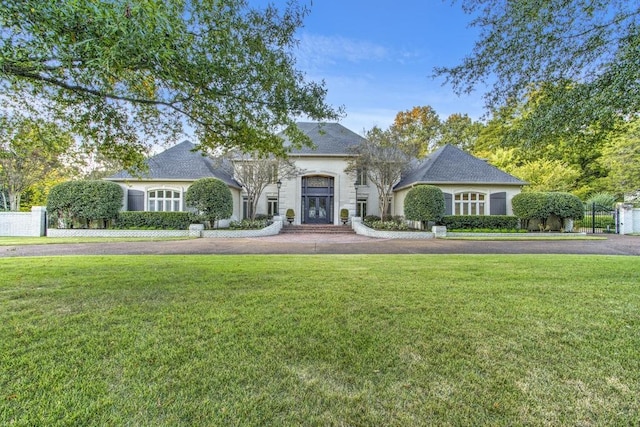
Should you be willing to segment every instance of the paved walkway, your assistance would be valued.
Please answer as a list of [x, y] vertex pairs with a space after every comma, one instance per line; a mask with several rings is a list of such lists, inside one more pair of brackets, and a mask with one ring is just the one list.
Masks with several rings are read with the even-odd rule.
[[296, 235], [287, 234], [260, 238], [219, 239], [215, 238], [205, 238], [175, 241], [99, 243], [30, 245], [18, 246], [0, 246], [0, 257], [121, 254], [125, 255], [156, 254], [590, 254], [613, 255], [640, 255], [640, 236], [630, 236], [608, 235], [605, 240], [558, 240], [494, 241], [449, 240], [435, 239], [421, 240], [379, 239], [353, 235], [308, 234]]

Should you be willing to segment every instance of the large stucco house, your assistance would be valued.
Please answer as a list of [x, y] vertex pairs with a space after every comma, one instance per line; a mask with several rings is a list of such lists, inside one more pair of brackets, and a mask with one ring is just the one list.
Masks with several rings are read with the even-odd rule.
[[[299, 128], [313, 141], [313, 146], [290, 150], [290, 158], [301, 172], [297, 176], [281, 180], [279, 189], [276, 178], [261, 195], [256, 214], [284, 215], [288, 208], [295, 210], [295, 224], [340, 224], [340, 209], [347, 208], [351, 216], [379, 215], [379, 200], [376, 188], [368, 183], [365, 175], [345, 172], [354, 147], [363, 141], [363, 137], [336, 123], [298, 123]], [[447, 145], [440, 148], [424, 159], [395, 185], [390, 207], [391, 215], [403, 215], [405, 196], [414, 185], [430, 184], [440, 187], [445, 195], [447, 215], [512, 215], [511, 199], [520, 192], [524, 182], [453, 146]], [[221, 167], [219, 162], [194, 150], [194, 144], [185, 141], [148, 159], [148, 172], [143, 178], [135, 178], [124, 171], [107, 178], [120, 184], [125, 190], [124, 210], [173, 211], [187, 210], [184, 200], [187, 189], [197, 179], [207, 177], [218, 178], [228, 185], [233, 195], [234, 205], [232, 220], [247, 217], [246, 193], [227, 168]]]

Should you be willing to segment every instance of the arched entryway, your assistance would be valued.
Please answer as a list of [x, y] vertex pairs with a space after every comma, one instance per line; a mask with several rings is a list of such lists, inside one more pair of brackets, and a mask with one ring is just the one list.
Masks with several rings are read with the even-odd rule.
[[302, 210], [303, 214], [302, 219], [303, 223], [312, 224], [333, 224], [334, 186], [334, 178], [323, 176], [308, 176], [302, 178]]

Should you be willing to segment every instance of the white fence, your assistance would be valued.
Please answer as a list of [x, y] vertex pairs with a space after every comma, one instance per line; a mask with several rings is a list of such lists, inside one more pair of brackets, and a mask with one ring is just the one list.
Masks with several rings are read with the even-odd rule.
[[45, 235], [46, 225], [46, 207], [34, 206], [30, 212], [0, 212], [0, 236], [6, 237], [10, 236], [21, 237], [37, 237]]

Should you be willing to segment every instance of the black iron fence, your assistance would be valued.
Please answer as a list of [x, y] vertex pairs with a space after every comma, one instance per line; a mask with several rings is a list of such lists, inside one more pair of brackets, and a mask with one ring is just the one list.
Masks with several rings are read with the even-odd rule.
[[579, 232], [583, 232], [595, 234], [608, 233], [619, 233], [619, 209], [603, 209], [595, 204], [586, 207], [583, 218], [574, 222], [574, 229]]

